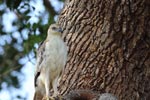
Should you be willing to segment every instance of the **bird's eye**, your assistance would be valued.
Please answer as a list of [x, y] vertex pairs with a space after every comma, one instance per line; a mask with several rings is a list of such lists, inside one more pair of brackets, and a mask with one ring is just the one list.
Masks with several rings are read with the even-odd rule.
[[52, 27], [52, 30], [56, 30], [56, 27]]

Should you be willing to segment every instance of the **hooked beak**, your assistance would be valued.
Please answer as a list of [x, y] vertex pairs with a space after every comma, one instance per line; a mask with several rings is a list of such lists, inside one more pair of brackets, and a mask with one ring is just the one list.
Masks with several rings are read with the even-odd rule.
[[61, 33], [63, 33], [63, 30], [60, 28], [59, 27], [57, 31]]

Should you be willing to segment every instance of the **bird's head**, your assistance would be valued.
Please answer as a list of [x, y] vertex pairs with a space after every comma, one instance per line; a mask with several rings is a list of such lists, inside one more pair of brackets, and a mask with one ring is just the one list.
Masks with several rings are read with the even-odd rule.
[[62, 29], [56, 24], [51, 24], [48, 30], [48, 35], [61, 35], [62, 31]]

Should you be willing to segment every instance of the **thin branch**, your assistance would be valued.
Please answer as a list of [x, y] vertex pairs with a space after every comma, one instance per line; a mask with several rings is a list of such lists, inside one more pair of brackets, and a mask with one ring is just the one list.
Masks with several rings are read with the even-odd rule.
[[49, 0], [43, 0], [44, 5], [49, 12], [52, 16], [55, 16], [57, 13], [54, 9]]

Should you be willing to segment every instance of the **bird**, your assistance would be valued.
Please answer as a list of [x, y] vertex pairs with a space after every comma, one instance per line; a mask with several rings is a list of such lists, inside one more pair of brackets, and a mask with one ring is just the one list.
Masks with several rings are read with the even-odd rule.
[[34, 81], [35, 88], [35, 92], [33, 100], [42, 100], [43, 96], [44, 97], [47, 99], [45, 100], [49, 100], [50, 96], [50, 90], [53, 89], [54, 91], [54, 95], [55, 97], [58, 93], [57, 88], [58, 83], [58, 79], [59, 79], [67, 61], [67, 46], [63, 40], [61, 36], [62, 32], [62, 30], [59, 26], [58, 24], [51, 24], [49, 27], [47, 34], [47, 36], [44, 42], [42, 42], [37, 50], [37, 54], [36, 57], [37, 61], [36, 65]]

